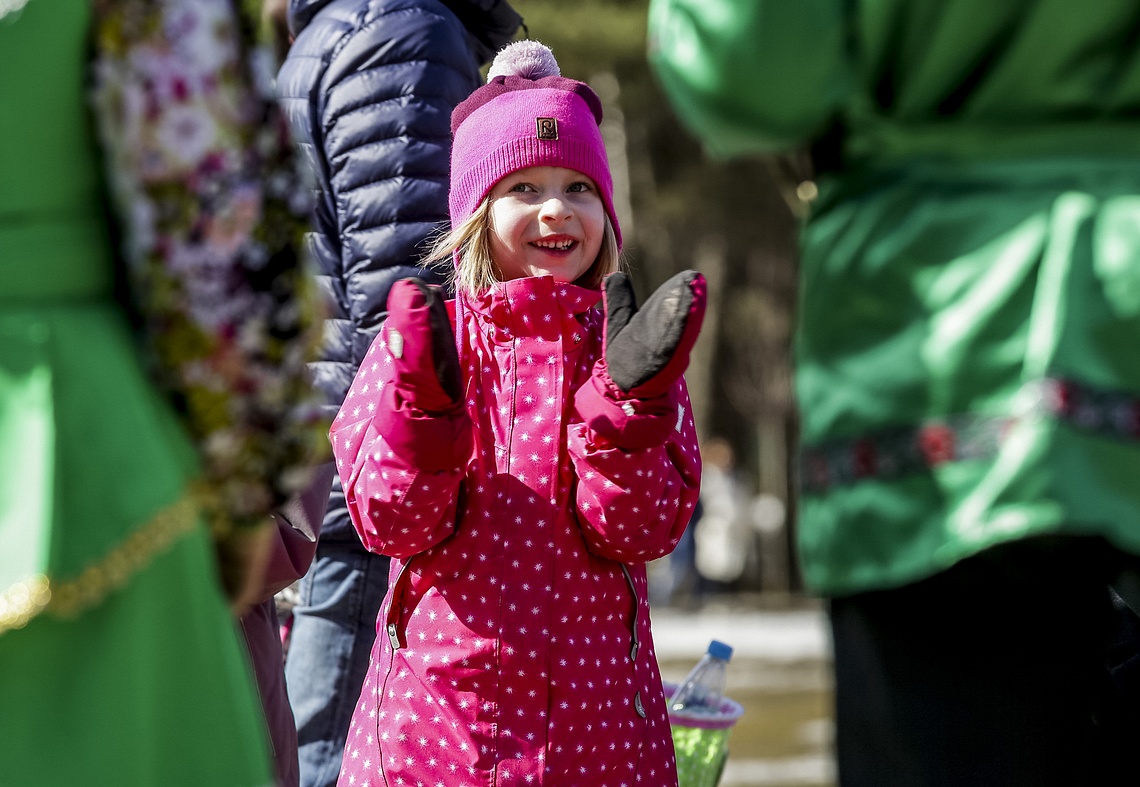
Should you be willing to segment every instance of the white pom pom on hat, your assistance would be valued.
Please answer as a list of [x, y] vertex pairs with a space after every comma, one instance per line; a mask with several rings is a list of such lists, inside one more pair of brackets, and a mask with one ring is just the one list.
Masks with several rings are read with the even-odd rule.
[[532, 80], [536, 80], [550, 76], [561, 76], [561, 71], [554, 55], [550, 48], [535, 40], [528, 40], [514, 42], [505, 46], [495, 57], [487, 76], [488, 82], [497, 76], [517, 76]]

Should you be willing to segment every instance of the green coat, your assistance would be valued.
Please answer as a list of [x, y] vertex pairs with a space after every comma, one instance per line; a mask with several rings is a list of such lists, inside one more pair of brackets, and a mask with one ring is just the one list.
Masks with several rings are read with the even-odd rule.
[[1140, 553], [1140, 266], [1140, 63], [1134, 44], [1140, 6], [1127, 0], [1098, 0], [1080, 7], [1058, 1], [915, 0], [652, 0], [650, 11], [650, 59], [681, 118], [718, 155], [778, 152], [827, 136], [840, 141], [840, 164], [819, 178], [820, 195], [803, 230], [796, 391], [803, 419], [799, 543], [806, 579], [816, 591], [833, 595], [894, 586], [929, 576], [990, 545], [1042, 533], [1101, 534], [1126, 551]]
[[[253, 249], [243, 218], [256, 214], [266, 226], [268, 209], [239, 211], [243, 204], [276, 204], [240, 183], [201, 199], [189, 187], [226, 168], [221, 152], [249, 145], [235, 131], [254, 121], [235, 112], [229, 127], [216, 122], [184, 86], [206, 85], [220, 95], [223, 79], [182, 80], [186, 73], [229, 73], [213, 37], [233, 32], [226, 0], [159, 4], [104, 1], [97, 6], [120, 23], [181, 10], [177, 55], [164, 60], [167, 29], [160, 25], [97, 24], [91, 0], [29, 0], [0, 6], [0, 785], [89, 785], [93, 787], [268, 787], [272, 779], [264, 718], [243, 646], [218, 584], [218, 567], [200, 496], [189, 491], [220, 452], [199, 451], [187, 414], [211, 408], [225, 427], [228, 413], [262, 413], [253, 398], [258, 386], [225, 387], [202, 357], [221, 346], [232, 325], [201, 305], [225, 307], [242, 294], [239, 276], [195, 299], [192, 286], [213, 281], [143, 250], [179, 247], [201, 270], [232, 270], [218, 248]], [[168, 328], [155, 342], [143, 342], [116, 297], [113, 234], [104, 197], [101, 150], [118, 156], [112, 169], [118, 189], [134, 184], [133, 211], [123, 211], [129, 257], [136, 270], [151, 259], [145, 278], [168, 298], [134, 304], [152, 321], [159, 314]], [[179, 346], [201, 387], [183, 389], [185, 406], [176, 410], [145, 369], [139, 349], [141, 345]], [[263, 470], [281, 465], [284, 425], [271, 421], [273, 439], [256, 443], [229, 427], [229, 444], [258, 447], [242, 455]], [[115, 144], [97, 145], [91, 106], [92, 88], [104, 99], [103, 121], [116, 118], [132, 132], [112, 134]], [[118, 101], [139, 83], [113, 79], [113, 65], [128, 62], [168, 80]], [[134, 54], [91, 62], [95, 29]], [[287, 384], [273, 385], [282, 410], [299, 402]], [[232, 350], [216, 356], [243, 373], [254, 367]], [[252, 510], [263, 487], [250, 483], [241, 487]], [[280, 343], [304, 365], [297, 334]], [[224, 468], [228, 478], [246, 479], [237, 460]], [[162, 88], [173, 98], [165, 105], [145, 100]], [[243, 347], [260, 347], [252, 330], [242, 333]], [[166, 210], [178, 196], [196, 210]], [[150, 138], [170, 139], [165, 159]], [[252, 299], [242, 302], [241, 315], [260, 312]], [[274, 291], [284, 303], [295, 303], [288, 289]], [[267, 518], [267, 503], [245, 519]], [[136, 34], [149, 30], [157, 45]], [[273, 369], [289, 367], [275, 356]], [[210, 408], [193, 408], [196, 396]]]

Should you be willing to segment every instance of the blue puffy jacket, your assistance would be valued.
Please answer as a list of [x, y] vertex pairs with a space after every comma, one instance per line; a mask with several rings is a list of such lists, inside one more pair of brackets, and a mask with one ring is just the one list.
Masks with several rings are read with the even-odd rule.
[[[439, 284], [440, 276], [417, 266], [430, 240], [447, 223], [451, 110], [480, 84], [479, 67], [513, 36], [522, 20], [504, 0], [290, 0], [289, 25], [296, 38], [278, 75], [278, 92], [297, 139], [310, 158], [318, 181], [317, 206], [310, 243], [330, 305], [320, 360], [313, 365], [314, 380], [334, 415], [350, 386], [358, 366], [383, 321], [389, 289], [399, 279], [414, 275]], [[321, 535], [322, 539], [354, 540], [339, 480], [335, 478]]]

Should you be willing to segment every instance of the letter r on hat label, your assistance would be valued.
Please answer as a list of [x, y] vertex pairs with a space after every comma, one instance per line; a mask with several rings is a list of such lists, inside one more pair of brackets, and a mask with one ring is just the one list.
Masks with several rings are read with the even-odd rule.
[[541, 140], [558, 140], [558, 126], [556, 118], [550, 118], [536, 117], [537, 138]]

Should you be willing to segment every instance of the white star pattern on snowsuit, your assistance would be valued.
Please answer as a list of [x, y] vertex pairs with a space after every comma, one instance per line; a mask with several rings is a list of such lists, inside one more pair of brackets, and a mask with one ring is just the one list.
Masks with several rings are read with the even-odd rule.
[[390, 446], [408, 444], [407, 435], [380, 434], [370, 404], [380, 407], [398, 370], [381, 334], [370, 350], [330, 434], [353, 522], [368, 548], [394, 556], [391, 588], [381, 611], [377, 641], [346, 745], [340, 785], [569, 785], [676, 785], [671, 740], [649, 627], [645, 562], [672, 551], [692, 511], [699, 485], [699, 457], [691, 414], [665, 446], [629, 451], [607, 444], [588, 430], [572, 407], [573, 393], [588, 380], [601, 351], [602, 316], [596, 292], [535, 277], [508, 282], [500, 291], [460, 308], [466, 413], [476, 438], [471, 456], [454, 457], [454, 470], [431, 473], [414, 467]]

